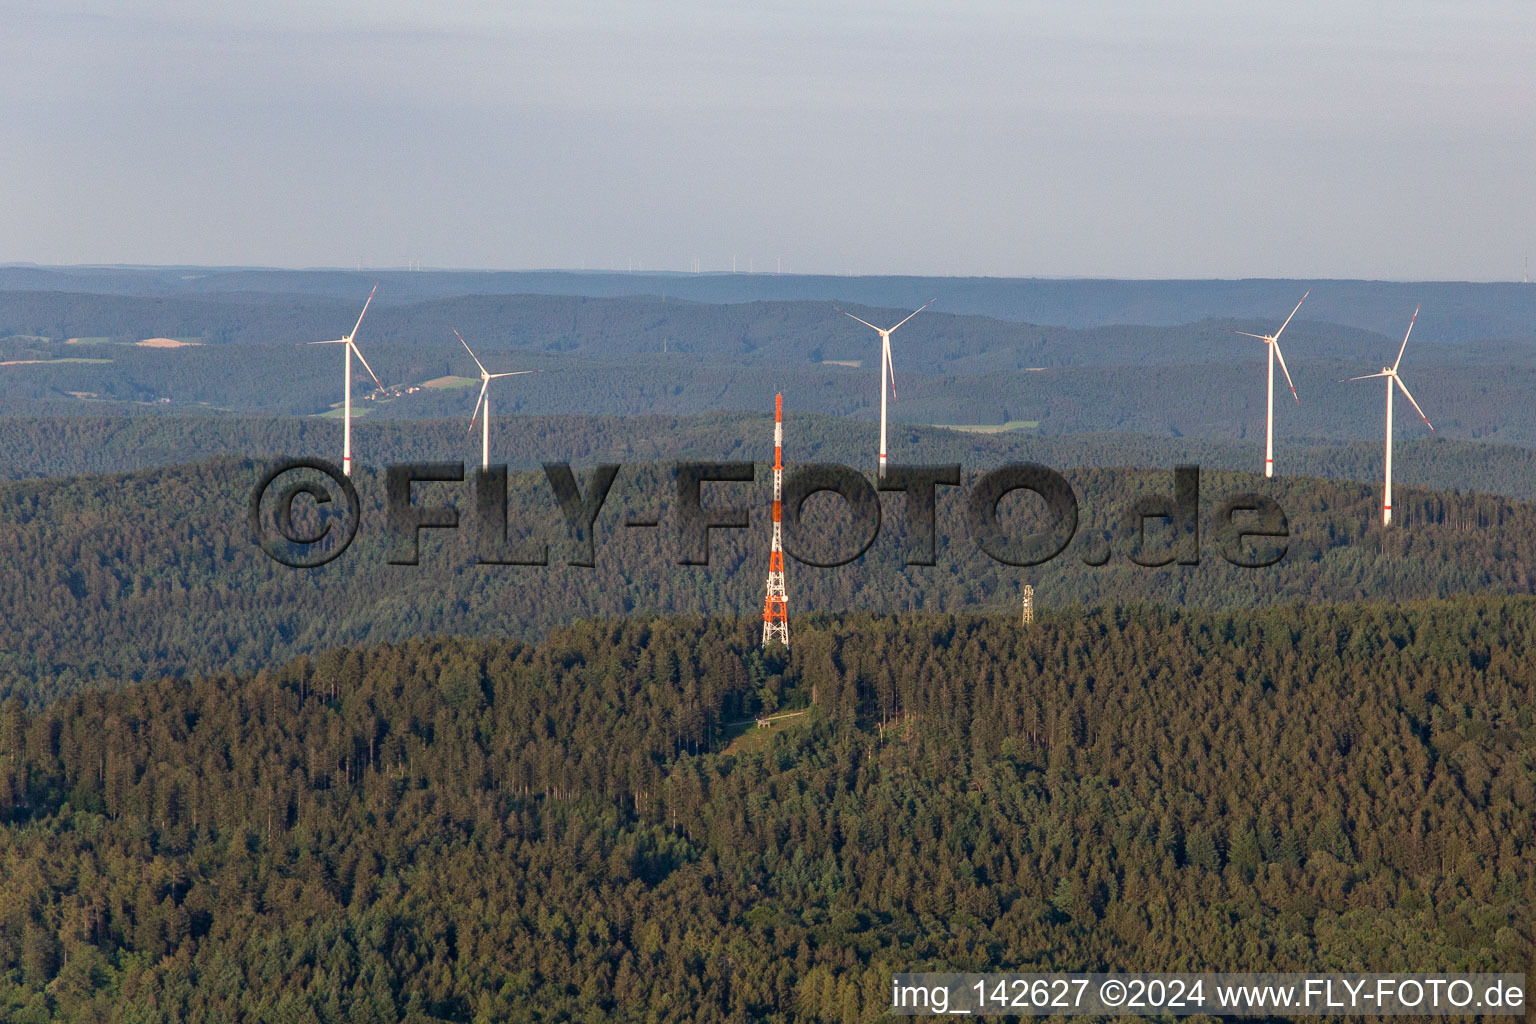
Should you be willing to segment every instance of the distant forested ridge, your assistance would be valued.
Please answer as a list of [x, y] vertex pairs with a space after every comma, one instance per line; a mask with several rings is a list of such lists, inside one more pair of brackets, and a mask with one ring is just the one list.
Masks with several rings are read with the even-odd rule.
[[[887, 1005], [890, 973], [905, 970], [1531, 971], [1536, 869], [1536, 678], [1527, 655], [1536, 639], [1533, 601], [1455, 598], [1435, 602], [1272, 608], [1229, 614], [1141, 610], [1047, 615], [1028, 630], [1007, 619], [935, 615], [801, 619], [788, 663], [759, 654], [754, 621], [635, 618], [559, 629], [542, 642], [425, 640], [328, 653], [264, 671], [85, 694], [29, 711], [14, 699], [0, 708], [0, 1016], [17, 1024], [48, 1021], [866, 1021]], [[762, 707], [808, 707], [810, 713], [747, 753], [729, 722]]]
[[[613, 356], [661, 353], [665, 342], [670, 353], [762, 364], [867, 358], [873, 333], [847, 320], [830, 301], [766, 301], [714, 304], [650, 295], [605, 298], [547, 294], [462, 295], [411, 302], [395, 301], [383, 290], [361, 327], [357, 341], [393, 348], [440, 344], [445, 355], [459, 355], [448, 325], [493, 348]], [[142, 298], [100, 294], [0, 291], [0, 350], [16, 354], [75, 339], [75, 352], [107, 342], [122, 344], [157, 337], [192, 340], [218, 347], [298, 345], [350, 329], [370, 289], [366, 284], [355, 296], [259, 295]], [[1076, 327], [930, 309], [902, 330], [903, 365], [917, 372], [971, 372], [1044, 367], [1249, 362], [1256, 349], [1232, 336], [1232, 326], [1257, 327], [1269, 318], [1203, 315], [1172, 323], [1138, 322]], [[1380, 333], [1312, 317], [1309, 307], [1291, 325], [1297, 357], [1353, 356], [1400, 335], [1413, 309], [1412, 303]], [[1448, 338], [1428, 324], [1418, 324], [1423, 350], [1437, 362], [1486, 362], [1494, 355], [1530, 363], [1530, 331]], [[847, 303], [866, 319], [897, 321], [912, 311], [907, 306], [873, 307]]]
[[[594, 527], [596, 568], [573, 567], [576, 550], [543, 472], [512, 474], [507, 511], [514, 544], [532, 538], [550, 545], [547, 567], [480, 565], [476, 561], [470, 483], [418, 485], [417, 505], [453, 504], [463, 515], [460, 531], [424, 531], [419, 566], [389, 565], [383, 479], [370, 467], [356, 471], [363, 518], [356, 542], [339, 559], [317, 570], [293, 570], [271, 561], [252, 541], [245, 511], [266, 464], [226, 459], [120, 475], [0, 484], [0, 530], [10, 545], [8, 586], [0, 589], [0, 691], [37, 699], [159, 676], [256, 670], [310, 651], [444, 634], [536, 638], [553, 626], [590, 616], [673, 614], [740, 615], [761, 607], [772, 479], [760, 464], [755, 483], [712, 484], [707, 504], [748, 507], [753, 528], [712, 532], [709, 566], [684, 566], [672, 504], [677, 488], [671, 462], [625, 464]], [[1125, 513], [1142, 496], [1173, 494], [1170, 471], [1060, 468], [1079, 496], [1080, 521], [1072, 546], [1048, 564], [1026, 569], [999, 564], [980, 551], [965, 525], [966, 489], [939, 488], [936, 566], [905, 566], [906, 505], [901, 494], [886, 495], [880, 537], [859, 562], [829, 570], [789, 563], [790, 614], [849, 611], [1016, 611], [1021, 585], [1031, 583], [1043, 608], [1139, 602], [1211, 608], [1252, 607], [1287, 601], [1402, 600], [1486, 593], [1530, 594], [1536, 586], [1536, 506], [1495, 496], [1400, 488], [1393, 529], [1380, 529], [1377, 485], [1216, 471], [1202, 473], [1203, 542], [1200, 565], [1147, 568], [1130, 562]], [[1225, 498], [1249, 490], [1266, 493], [1288, 513], [1291, 535], [1285, 559], [1270, 569], [1238, 569], [1219, 556], [1215, 515]], [[831, 552], [857, 550], [846, 510], [829, 495], [808, 502], [804, 520]], [[1024, 496], [1004, 502], [1005, 527], [1017, 537], [1052, 526]], [[620, 525], [632, 518], [658, 518], [660, 528], [640, 531]], [[967, 487], [988, 465], [967, 465]], [[1088, 565], [1102, 549], [1111, 555], [1107, 565]]]
[[668, 297], [715, 304], [802, 301], [856, 303], [885, 308], [914, 307], [935, 296], [935, 310], [1015, 321], [1076, 327], [1130, 324], [1173, 325], [1215, 317], [1282, 317], [1309, 287], [1308, 315], [1369, 331], [1392, 331], [1417, 302], [1425, 305], [1422, 328], [1449, 341], [1530, 336], [1536, 321], [1536, 288], [1517, 282], [1417, 282], [1279, 279], [1134, 281], [1091, 279], [981, 278], [723, 273], [693, 274], [539, 271], [276, 270], [249, 268], [62, 268], [0, 267], [0, 290], [81, 293], [229, 301], [272, 301], [274, 296], [350, 299], [380, 282], [383, 302], [420, 302], [469, 295], [537, 295], [603, 297]]
[[[781, 390], [795, 411], [873, 419], [879, 407], [874, 334], [837, 313], [831, 302], [794, 301], [711, 304], [648, 296], [465, 295], [374, 305], [358, 338], [390, 395], [383, 401], [370, 384], [357, 391], [358, 414], [393, 419], [467, 418], [478, 391], [465, 385], [476, 370], [449, 330], [457, 327], [494, 368], [537, 370], [539, 375], [500, 382], [494, 399], [499, 413], [550, 414], [574, 410], [607, 415], [680, 415], [761, 409]], [[1182, 323], [1066, 327], [931, 310], [904, 327], [894, 355], [899, 397], [890, 415], [905, 424], [1021, 425], [1045, 435], [1109, 431], [1220, 439], [1257, 437], [1264, 423], [1263, 346], [1232, 332], [1273, 330], [1289, 302], [1270, 317], [1207, 316]], [[353, 324], [366, 289], [350, 300], [283, 294], [136, 296], [0, 291], [0, 409], [14, 414], [75, 415], [139, 410], [294, 415], [328, 414], [340, 401], [337, 350], [302, 343], [335, 337]], [[1409, 358], [1415, 392], [1440, 431], [1452, 438], [1536, 445], [1536, 413], [1524, 398], [1536, 385], [1536, 348], [1529, 328], [1464, 336], [1420, 322]], [[1380, 432], [1380, 392], [1338, 380], [1369, 371], [1391, 358], [1413, 306], [1410, 302], [1390, 325], [1377, 332], [1315, 318], [1310, 305], [1286, 332], [1287, 361], [1302, 401], [1277, 410], [1280, 434], [1342, 441], [1375, 437]], [[853, 306], [864, 317], [893, 323], [908, 309]], [[158, 336], [194, 342], [182, 347], [142, 347], [137, 342]]]

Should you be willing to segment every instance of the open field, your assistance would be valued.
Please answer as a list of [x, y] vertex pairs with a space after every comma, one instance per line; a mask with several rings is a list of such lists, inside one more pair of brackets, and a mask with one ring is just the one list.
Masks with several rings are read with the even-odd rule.
[[113, 360], [106, 358], [95, 358], [65, 357], [67, 358], [49, 359], [13, 360], [0, 362], [0, 366], [50, 364], [73, 363], [98, 364], [112, 364]]
[[952, 430], [970, 433], [991, 434], [1028, 429], [1034, 429], [1039, 427], [1039, 421], [1029, 420], [1011, 420], [1001, 424], [987, 425], [933, 424], [932, 426], [942, 429]]
[[[317, 414], [317, 418], [326, 418], [339, 419], [344, 418], [345, 412], [342, 403], [338, 403], [324, 413]], [[374, 411], [373, 407], [354, 401], [352, 411], [353, 419], [364, 416]]]
[[789, 731], [799, 731], [811, 722], [811, 717], [807, 710], [801, 710], [781, 713], [768, 717], [766, 726], [759, 726], [756, 720], [749, 719], [731, 723], [726, 727], [729, 741], [723, 752], [730, 755], [740, 755], [756, 753], [768, 750], [778, 736]]
[[133, 343], [138, 347], [147, 348], [170, 349], [202, 345], [203, 341], [199, 339], [189, 339], [162, 337], [153, 337]]

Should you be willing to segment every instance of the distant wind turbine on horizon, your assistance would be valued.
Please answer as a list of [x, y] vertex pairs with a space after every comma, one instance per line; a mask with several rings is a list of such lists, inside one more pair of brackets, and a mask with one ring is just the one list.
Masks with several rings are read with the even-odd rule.
[[343, 471], [344, 475], [350, 476], [351, 464], [351, 396], [352, 374], [351, 357], [355, 353], [374, 381], [380, 391], [385, 389], [382, 383], [373, 371], [356, 345], [354, 339], [379, 285], [375, 284], [351, 332], [339, 339], [313, 342], [307, 344], [339, 344], [344, 346], [344, 391], [343, 414], [344, 424]]
[[1389, 525], [1392, 517], [1392, 438], [1393, 416], [1393, 387], [1395, 382], [1433, 433], [1434, 428], [1399, 376], [1398, 369], [1420, 308], [1417, 305], [1395, 360], [1391, 367], [1384, 367], [1381, 372], [1345, 379], [1351, 381], [1380, 378], [1386, 378], [1385, 455], [1383, 513], [1382, 522], [1384, 526]]
[[471, 418], [469, 430], [472, 431], [476, 420], [480, 415], [483, 404], [484, 414], [481, 420], [482, 430], [482, 470], [487, 470], [489, 466], [489, 432], [490, 404], [488, 396], [488, 388], [490, 380], [535, 372], [531, 370], [515, 371], [491, 374], [484, 366], [456, 329], [450, 328], [469, 353], [479, 369], [482, 382], [482, 387]]
[[837, 311], [876, 331], [880, 335], [881, 343], [880, 418], [880, 439], [878, 461], [878, 474], [881, 479], [886, 476], [887, 456], [887, 375], [889, 374], [891, 398], [895, 397], [894, 378], [890, 341], [890, 335], [937, 300], [931, 299], [896, 325], [888, 329], [880, 328], [836, 306]]
[[1310, 293], [1308, 289], [1281, 327], [1272, 335], [1259, 335], [1238, 331], [1233, 333], [1259, 340], [1266, 344], [1268, 355], [1268, 367], [1266, 413], [1266, 442], [1264, 473], [1267, 479], [1273, 477], [1273, 418], [1274, 370], [1277, 357], [1295, 400], [1299, 406], [1299, 400], [1285, 364], [1278, 343], [1279, 337]]

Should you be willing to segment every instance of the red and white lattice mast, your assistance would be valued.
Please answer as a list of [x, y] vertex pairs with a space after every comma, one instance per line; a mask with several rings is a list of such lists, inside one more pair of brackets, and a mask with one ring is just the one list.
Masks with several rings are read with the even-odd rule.
[[763, 618], [763, 647], [776, 639], [787, 649], [789, 645], [789, 631], [784, 573], [781, 520], [782, 484], [782, 394], [776, 396], [775, 423], [775, 461], [773, 471], [773, 494], [772, 539]]

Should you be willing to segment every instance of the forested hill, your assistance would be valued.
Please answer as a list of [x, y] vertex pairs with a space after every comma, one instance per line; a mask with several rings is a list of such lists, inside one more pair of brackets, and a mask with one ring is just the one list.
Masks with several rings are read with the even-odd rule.
[[[1262, 440], [1265, 420], [1264, 361], [1256, 357], [1248, 362], [981, 371], [969, 374], [916, 374], [897, 363], [898, 398], [888, 406], [890, 422], [901, 426], [960, 425], [1055, 435], [1092, 432], [1138, 433], [1175, 439]], [[0, 367], [0, 412], [51, 417], [164, 413], [340, 416], [340, 359], [332, 348], [273, 347], [164, 349], [111, 345], [71, 351], [63, 358]], [[805, 362], [766, 369], [660, 352], [630, 359], [583, 360], [559, 354], [481, 353], [488, 367], [539, 371], [494, 385], [494, 415], [686, 416], [771, 409], [774, 393], [783, 393], [790, 413], [844, 416], [871, 425], [879, 420], [879, 369]], [[1442, 438], [1536, 446], [1536, 407], [1526, 400], [1536, 387], [1536, 366], [1494, 363], [1469, 367], [1415, 363], [1411, 387]], [[1303, 404], [1277, 394], [1276, 434], [1336, 443], [1382, 437], [1381, 381], [1336, 383], [1337, 378], [1378, 368], [1396, 349], [1385, 343], [1358, 360], [1289, 358]], [[381, 393], [359, 381], [354, 388], [355, 420], [446, 418], [467, 425], [479, 391], [467, 353], [431, 348], [368, 349], [368, 358], [391, 389]], [[1400, 402], [1395, 433], [1403, 441], [1432, 436], [1411, 408]]]
[[[548, 543], [550, 564], [544, 567], [476, 564], [469, 483], [417, 485], [417, 505], [452, 504], [462, 512], [462, 530], [424, 532], [419, 566], [388, 565], [383, 480], [367, 467], [355, 474], [363, 511], [356, 543], [320, 570], [291, 570], [271, 560], [251, 542], [246, 505], [265, 467], [253, 461], [217, 460], [138, 473], [0, 484], [0, 534], [8, 538], [11, 587], [0, 588], [0, 691], [37, 698], [164, 675], [251, 670], [329, 647], [444, 634], [537, 637], [550, 627], [582, 617], [674, 613], [734, 616], [762, 607], [772, 476], [760, 465], [755, 483], [707, 485], [706, 504], [748, 506], [753, 528], [712, 531], [708, 566], [685, 566], [671, 504], [677, 491], [671, 463], [625, 465], [594, 527], [595, 568], [571, 566], [579, 557], [543, 472], [514, 474], [509, 485], [511, 544]], [[880, 537], [858, 563], [825, 570], [790, 562], [788, 578], [791, 615], [837, 611], [978, 610], [1015, 615], [1022, 584], [1031, 582], [1042, 607], [1146, 602], [1216, 608], [1251, 607], [1291, 601], [1402, 600], [1468, 593], [1530, 593], [1536, 584], [1536, 506], [1497, 497], [1399, 489], [1393, 529], [1381, 531], [1377, 485], [1213, 471], [1202, 474], [1203, 543], [1199, 564], [1148, 568], [1130, 562], [1124, 514], [1141, 496], [1173, 494], [1170, 471], [1062, 468], [1078, 495], [1081, 517], [1073, 543], [1056, 560], [1027, 570], [1003, 565], [979, 551], [964, 522], [965, 489], [939, 487], [936, 566], [905, 566], [906, 504], [901, 494], [886, 495]], [[1269, 569], [1230, 566], [1218, 553], [1215, 514], [1226, 497], [1256, 489], [1274, 498], [1289, 516], [1291, 538], [1285, 559]], [[806, 504], [805, 523], [823, 531], [820, 560], [858, 549], [841, 503], [824, 495]], [[1005, 528], [1017, 537], [1053, 527], [1022, 497], [1004, 501]], [[628, 529], [622, 523], [654, 517], [658, 529]], [[1162, 535], [1154, 528], [1150, 556], [1161, 556]], [[589, 490], [593, 472], [583, 471], [578, 483]]]
[[[0, 416], [0, 480], [123, 472], [229, 456], [261, 460], [317, 452], [334, 459], [342, 427], [331, 417], [101, 416]], [[516, 469], [534, 470], [547, 461], [568, 461], [579, 465], [636, 460], [765, 458], [771, 455], [772, 417], [757, 414], [715, 413], [696, 416], [497, 416], [493, 458]], [[1210, 469], [1249, 470], [1262, 464], [1262, 435], [1240, 441], [1113, 433], [1042, 436], [1027, 430], [983, 432], [903, 424], [891, 434], [893, 457], [904, 463], [952, 462], [989, 467], [1012, 461], [1034, 461], [1057, 467], [1107, 468], [1120, 467], [1164, 468], [1191, 462]], [[1440, 490], [1491, 493], [1526, 500], [1536, 499], [1536, 450], [1510, 445], [1409, 436], [1395, 439], [1394, 477], [1399, 483]], [[377, 468], [392, 462], [475, 458], [479, 441], [455, 421], [366, 420], [354, 424], [355, 457]], [[834, 462], [859, 468], [869, 465], [876, 428], [867, 422], [795, 411], [786, 428], [786, 460], [793, 463]], [[1383, 452], [1379, 440], [1340, 444], [1283, 436], [1278, 440], [1279, 468], [1284, 475], [1373, 482], [1381, 479]]]
[[[1529, 909], [1536, 894], [1536, 721], [1532, 707], [1536, 604], [1526, 599], [1444, 601], [1208, 613], [1048, 614], [1028, 631], [1005, 619], [927, 615], [801, 620], [787, 665], [760, 657], [754, 621], [637, 618], [562, 628], [543, 642], [427, 640], [332, 653], [262, 672], [88, 694], [29, 711], [13, 700], [0, 710], [0, 1018], [19, 1024], [49, 1021], [868, 1021], [888, 1004], [891, 973], [906, 970], [1535, 971]], [[729, 722], [767, 703], [809, 712], [739, 737]]]

